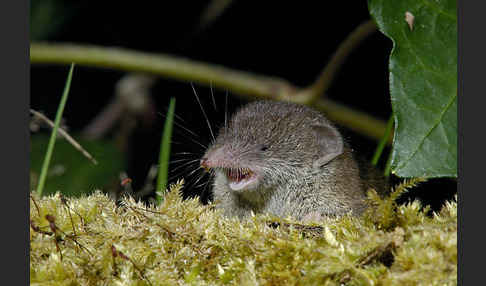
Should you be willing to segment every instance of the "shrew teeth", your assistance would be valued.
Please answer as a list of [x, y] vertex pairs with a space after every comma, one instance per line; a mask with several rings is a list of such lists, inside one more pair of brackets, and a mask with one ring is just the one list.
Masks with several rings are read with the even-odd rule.
[[239, 181], [248, 177], [252, 175], [254, 173], [248, 168], [222, 168], [222, 170], [226, 175], [229, 179]]

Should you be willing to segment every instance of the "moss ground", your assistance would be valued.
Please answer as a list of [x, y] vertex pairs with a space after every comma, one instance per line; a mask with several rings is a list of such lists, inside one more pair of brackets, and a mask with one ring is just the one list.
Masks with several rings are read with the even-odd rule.
[[[30, 211], [30, 285], [278, 285], [455, 285], [457, 277], [457, 202], [448, 202], [439, 213], [426, 217], [418, 202], [396, 207], [391, 198], [382, 200], [370, 192], [370, 201], [375, 205], [361, 218], [342, 217], [304, 225], [291, 220], [259, 215], [246, 222], [224, 218], [210, 206], [202, 206], [195, 200], [180, 200], [180, 184], [172, 186], [161, 206], [146, 206], [127, 198], [119, 207], [101, 192], [75, 199], [64, 199], [60, 194], [41, 198], [31, 194]], [[407, 182], [400, 187], [404, 189], [415, 182]]]

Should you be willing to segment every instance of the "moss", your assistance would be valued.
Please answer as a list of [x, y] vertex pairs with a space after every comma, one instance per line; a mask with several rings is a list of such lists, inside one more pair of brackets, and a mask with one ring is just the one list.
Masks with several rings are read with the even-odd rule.
[[[116, 207], [114, 202], [101, 192], [64, 202], [59, 194], [41, 198], [32, 194], [30, 214], [31, 220], [30, 245], [30, 284], [67, 285], [216, 285], [222, 284], [239, 285], [406, 285], [428, 284], [455, 285], [457, 277], [457, 202], [447, 203], [442, 210], [431, 217], [426, 216], [418, 202], [396, 207], [391, 198], [381, 199], [371, 191], [370, 202], [375, 206], [361, 218], [343, 217], [306, 225], [287, 219], [273, 218], [267, 215], [258, 215], [246, 222], [225, 218], [210, 206], [201, 206], [197, 200], [182, 200], [180, 194], [182, 183], [171, 187], [162, 205], [148, 207], [131, 199], [124, 200], [121, 207]], [[46, 214], [55, 217], [54, 223], [47, 221]], [[403, 189], [416, 182], [404, 182]]]

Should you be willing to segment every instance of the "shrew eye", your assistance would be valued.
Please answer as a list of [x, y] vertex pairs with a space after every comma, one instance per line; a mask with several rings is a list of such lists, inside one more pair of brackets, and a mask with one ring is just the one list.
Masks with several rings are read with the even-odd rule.
[[265, 151], [268, 150], [269, 147], [266, 145], [262, 145], [260, 149], [261, 151]]

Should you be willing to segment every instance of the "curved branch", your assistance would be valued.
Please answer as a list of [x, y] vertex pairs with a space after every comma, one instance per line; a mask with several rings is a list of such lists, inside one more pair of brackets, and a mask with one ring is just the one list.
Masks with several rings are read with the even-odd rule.
[[[73, 62], [79, 65], [104, 68], [108, 68], [133, 72], [141, 72], [154, 74], [187, 82], [194, 82], [204, 85], [229, 90], [234, 93], [249, 98], [257, 97], [262, 98], [284, 100], [306, 104], [310, 103], [309, 99], [297, 96], [305, 90], [295, 87], [287, 81], [279, 78], [260, 75], [230, 69], [219, 65], [209, 64], [188, 59], [161, 54], [155, 54], [133, 51], [121, 48], [109, 48], [85, 45], [50, 43], [32, 43], [30, 47], [30, 59], [32, 64], [69, 64]], [[379, 120], [369, 115], [352, 109], [327, 99], [321, 99], [311, 104], [318, 109], [325, 112], [330, 119], [359, 133], [379, 141], [384, 134], [386, 125], [384, 121]]]
[[330, 60], [321, 72], [314, 83], [310, 87], [306, 88], [309, 91], [310, 103], [316, 100], [327, 91], [341, 66], [349, 55], [364, 39], [377, 30], [377, 26], [373, 20], [367, 20], [361, 24], [347, 36], [347, 37], [338, 47], [336, 51], [332, 56]]
[[31, 63], [68, 64], [75, 62], [85, 66], [108, 68], [133, 72], [138, 72], [155, 74], [170, 78], [207, 85], [211, 83], [216, 87], [222, 87], [227, 88], [236, 93], [255, 95], [261, 97], [267, 97], [271, 94], [275, 93], [277, 89], [289, 86], [287, 82], [280, 79], [238, 71], [217, 65], [204, 63], [184, 58], [161, 54], [154, 54], [130, 50], [122, 48], [106, 47], [87, 45], [52, 43], [32, 43], [30, 49], [30, 57]]
[[[379, 119], [368, 114], [351, 108], [336, 102], [329, 99], [324, 98], [316, 101], [312, 106], [325, 113], [326, 116], [335, 122], [369, 138], [379, 141], [385, 136], [386, 124], [383, 120]], [[387, 145], [391, 145], [393, 136], [390, 136], [387, 141]]]

